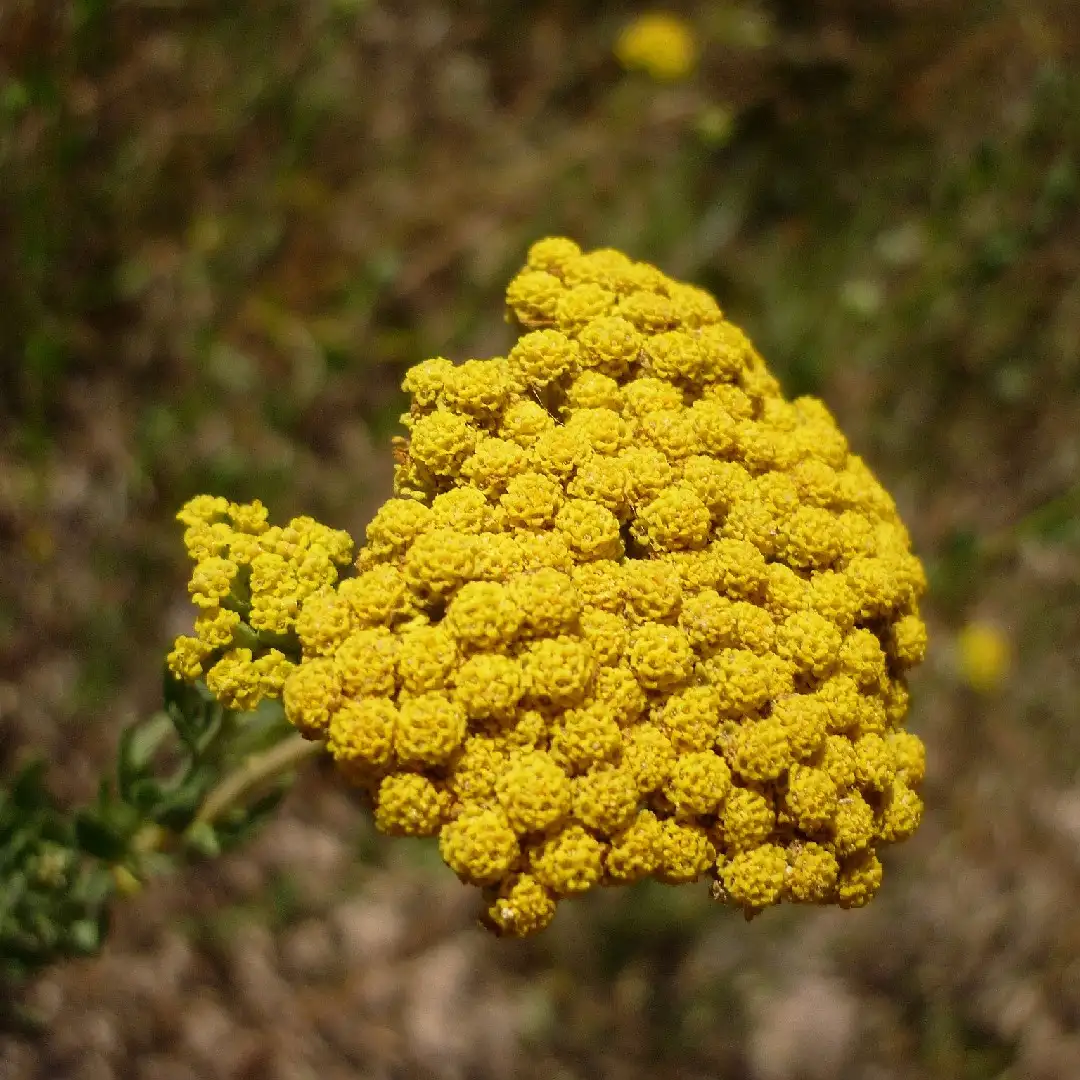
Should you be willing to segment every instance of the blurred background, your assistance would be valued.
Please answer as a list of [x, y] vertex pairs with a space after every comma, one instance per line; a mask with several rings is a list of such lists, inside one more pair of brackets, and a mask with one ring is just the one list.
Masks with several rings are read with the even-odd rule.
[[3, 1080], [345, 1080], [349, 1078], [753, 1078], [757, 1080], [1073, 1080], [1080, 1075], [1080, 26], [1072, 0], [731, 0], [674, 4], [697, 54], [675, 79], [620, 64], [614, 46], [639, 6], [600, 0], [259, 0], [4, 0], [0, 24], [0, 776], [31, 750], [46, 752], [62, 799], [89, 798], [125, 724], [159, 706], [161, 656], [190, 619], [176, 507], [196, 491], [265, 500], [276, 520], [303, 511], [358, 535], [389, 489], [403, 371], [425, 356], [491, 356], [508, 346], [501, 291], [531, 241], [552, 232], [619, 248], [710, 289], [761, 349], [789, 393], [818, 393], [898, 500], [931, 576], [931, 657], [915, 679], [911, 725], [929, 744], [928, 813], [919, 835], [887, 855], [885, 888], [863, 912], [774, 909], [750, 924], [709, 900], [706, 887], [613, 889], [564, 906], [553, 928], [530, 942], [494, 941], [474, 927], [475, 899], [421, 842], [385, 841], [330, 772], [311, 767], [267, 829], [244, 852], [176, 874], [118, 907], [105, 955], [49, 971], [29, 991], [46, 1030], [36, 1037], [0, 1034]]

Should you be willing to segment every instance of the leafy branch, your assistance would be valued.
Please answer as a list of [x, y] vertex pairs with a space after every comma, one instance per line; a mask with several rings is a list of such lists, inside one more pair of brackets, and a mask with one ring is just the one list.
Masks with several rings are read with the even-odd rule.
[[301, 739], [286, 721], [279, 701], [265, 700], [253, 713], [239, 713], [223, 708], [202, 684], [188, 685], [165, 674], [164, 709], [130, 726], [120, 738], [114, 778], [103, 780], [93, 803], [67, 812], [58, 807], [47, 787], [45, 762], [36, 761], [23, 768], [6, 788], [0, 786], [0, 985], [18, 983], [50, 963], [97, 952], [106, 937], [111, 903], [116, 894], [136, 892], [143, 882], [192, 858], [217, 855], [245, 841], [277, 807], [296, 768], [322, 749], [322, 744]]

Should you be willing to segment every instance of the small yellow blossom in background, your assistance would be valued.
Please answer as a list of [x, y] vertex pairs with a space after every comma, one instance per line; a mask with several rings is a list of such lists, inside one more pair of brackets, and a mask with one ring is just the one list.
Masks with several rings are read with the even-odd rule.
[[711, 878], [714, 896], [751, 916], [780, 901], [861, 907], [883, 881], [878, 849], [909, 837], [919, 825], [926, 750], [904, 727], [907, 671], [922, 661], [927, 638], [917, 605], [927, 583], [893, 503], [819, 400], [787, 400], [751, 343], [708, 294], [610, 248], [584, 252], [569, 238], [539, 240], [507, 290], [508, 307], [522, 334], [506, 356], [456, 365], [442, 357], [420, 362], [404, 379], [412, 401], [396, 456], [395, 493], [374, 515], [352, 570], [350, 538], [306, 518], [271, 527], [263, 509], [201, 495], [180, 512], [194, 569], [195, 635], [178, 638], [168, 665], [180, 680], [202, 679], [223, 705], [241, 711], [280, 695], [287, 717], [305, 737], [324, 741], [344, 776], [369, 798], [377, 827], [390, 835], [438, 837], [442, 858], [463, 881], [483, 890], [483, 923], [498, 934], [527, 935], [547, 926], [561, 901], [596, 887], [652, 878], [673, 885]]
[[663, 82], [674, 82], [686, 78], [695, 68], [698, 57], [698, 46], [693, 29], [685, 19], [673, 13], [656, 12], [639, 16], [622, 29], [616, 41], [614, 49], [615, 56], [624, 68], [642, 70], [655, 80]]
[[992, 623], [984, 621], [972, 621], [961, 630], [956, 640], [958, 671], [964, 683], [979, 693], [990, 693], [999, 687], [1008, 675], [1011, 664], [1011, 650], [1009, 641], [1000, 628]]

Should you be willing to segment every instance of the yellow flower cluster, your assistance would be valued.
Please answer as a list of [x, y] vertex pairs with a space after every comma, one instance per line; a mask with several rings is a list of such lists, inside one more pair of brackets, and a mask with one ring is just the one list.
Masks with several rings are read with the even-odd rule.
[[268, 525], [266, 508], [260, 503], [237, 504], [220, 497], [205, 495], [190, 500], [176, 517], [187, 527], [183, 539], [194, 566], [188, 589], [193, 602], [199, 609], [194, 636], [178, 636], [166, 664], [175, 678], [191, 682], [203, 677], [211, 693], [229, 709], [252, 711], [264, 697], [280, 697], [287, 677], [296, 666], [290, 656], [298, 651], [296, 633], [304, 640], [303, 620], [297, 619], [306, 600], [325, 602], [338, 578], [338, 567], [350, 563], [354, 546], [349, 536], [306, 517], [295, 518], [284, 528]]
[[640, 16], [627, 25], [618, 36], [614, 49], [616, 57], [624, 68], [643, 70], [656, 81], [669, 82], [681, 80], [689, 75], [697, 63], [698, 49], [693, 30], [682, 17], [670, 13], [656, 12]]
[[[373, 516], [352, 578], [330, 580], [345, 550], [321, 539], [268, 555], [308, 591], [257, 609], [291, 611], [302, 654], [283, 682], [286, 715], [306, 737], [323, 739], [346, 775], [370, 794], [378, 827], [392, 835], [437, 836], [443, 858], [462, 880], [484, 889], [484, 923], [500, 934], [524, 935], [545, 927], [563, 897], [648, 877], [673, 884], [711, 877], [716, 895], [750, 915], [783, 900], [855, 907], [870, 900], [882, 880], [877, 848], [908, 837], [920, 820], [924, 746], [904, 728], [906, 671], [922, 659], [927, 637], [916, 607], [926, 581], [892, 501], [847, 443], [822, 403], [806, 397], [789, 403], [744, 334], [726, 320], [711, 296], [613, 250], [582, 251], [568, 238], [535, 243], [506, 297], [523, 332], [506, 357], [455, 364], [438, 357], [415, 366], [404, 381], [412, 400], [392, 498]], [[207, 609], [255, 613], [266, 532], [252, 511], [207, 504], [185, 511], [199, 536], [216, 529], [221, 541], [202, 547], [192, 593]], [[309, 552], [322, 548], [323, 577], [307, 589]]]

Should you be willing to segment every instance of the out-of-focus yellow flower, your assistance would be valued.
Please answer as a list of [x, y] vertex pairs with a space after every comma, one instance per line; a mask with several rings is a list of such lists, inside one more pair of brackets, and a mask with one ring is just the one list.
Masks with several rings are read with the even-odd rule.
[[993, 623], [982, 621], [972, 621], [962, 629], [956, 640], [959, 674], [965, 683], [979, 693], [989, 693], [998, 688], [1007, 676], [1011, 665], [1011, 649], [1009, 641], [1000, 628]]
[[620, 32], [614, 47], [615, 56], [624, 68], [643, 70], [656, 81], [673, 82], [686, 78], [696, 66], [699, 49], [693, 29], [688, 21], [673, 13], [656, 12], [638, 16]]
[[[415, 366], [404, 379], [412, 400], [395, 472], [395, 495], [375, 514], [352, 575], [349, 538], [308, 519], [268, 527], [263, 509], [200, 496], [182, 510], [199, 614], [193, 636], [179, 638], [168, 661], [179, 679], [200, 679], [231, 709], [251, 708], [263, 696], [282, 696], [287, 718], [308, 738], [323, 739], [345, 776], [369, 793], [378, 829], [400, 836], [438, 836], [441, 856], [463, 881], [484, 889], [484, 924], [502, 934], [525, 935], [546, 927], [561, 900], [599, 886], [652, 878], [672, 885], [712, 877], [716, 896], [752, 915], [780, 901], [854, 907], [869, 902], [882, 879], [877, 848], [907, 839], [919, 824], [926, 748], [902, 726], [908, 703], [906, 672], [923, 659], [927, 638], [917, 605], [927, 583], [892, 501], [818, 400], [787, 401], [751, 343], [707, 294], [609, 248], [586, 253], [566, 237], [535, 244], [506, 296], [522, 334], [506, 357], [455, 364], [438, 357]], [[983, 673], [989, 650], [975, 639]]]

